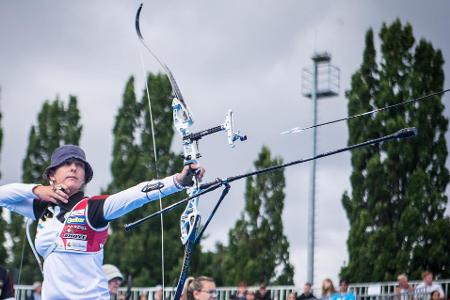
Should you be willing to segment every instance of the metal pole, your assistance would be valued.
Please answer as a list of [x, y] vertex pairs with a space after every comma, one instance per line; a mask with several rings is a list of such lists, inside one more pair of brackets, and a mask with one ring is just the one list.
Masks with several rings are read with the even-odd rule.
[[[310, 191], [308, 206], [308, 237], [307, 260], [307, 281], [313, 284], [314, 282], [314, 255], [315, 233], [315, 201], [316, 169], [316, 161], [313, 161], [311, 166]], [[313, 113], [313, 126], [317, 124], [317, 99], [318, 77], [318, 62], [314, 60], [313, 87], [312, 91]], [[316, 157], [317, 151], [317, 129], [315, 126], [313, 129], [313, 151], [312, 155]]]

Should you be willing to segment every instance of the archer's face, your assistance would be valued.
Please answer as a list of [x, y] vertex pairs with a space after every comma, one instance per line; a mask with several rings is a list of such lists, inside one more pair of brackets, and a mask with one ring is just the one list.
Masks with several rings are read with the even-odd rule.
[[61, 165], [51, 172], [49, 178], [53, 181], [54, 185], [64, 185], [70, 190], [70, 196], [80, 191], [85, 181], [85, 165], [82, 161], [75, 159], [69, 159]]

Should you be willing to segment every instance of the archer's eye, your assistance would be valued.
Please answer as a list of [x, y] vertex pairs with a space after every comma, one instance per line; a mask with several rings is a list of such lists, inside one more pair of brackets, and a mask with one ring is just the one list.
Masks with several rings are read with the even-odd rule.
[[77, 167], [84, 168], [85, 164], [84, 166], [84, 163], [78, 160], [77, 160], [74, 162]]
[[85, 166], [84, 162], [81, 161], [77, 159], [69, 159], [64, 162], [65, 167], [66, 166], [69, 166], [73, 164], [75, 164], [75, 166], [82, 168], [86, 167]]

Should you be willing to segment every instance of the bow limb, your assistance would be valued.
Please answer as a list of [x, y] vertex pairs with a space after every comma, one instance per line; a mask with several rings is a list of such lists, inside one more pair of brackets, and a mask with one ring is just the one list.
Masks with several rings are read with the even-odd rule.
[[144, 3], [141, 3], [138, 9], [136, 16], [135, 23], [135, 27], [138, 37], [142, 44], [162, 68], [165, 74], [167, 75], [171, 85], [173, 94], [175, 98], [182, 102], [182, 103], [186, 108], [189, 112], [189, 110], [186, 104], [176, 81], [175, 80], [173, 75], [171, 71], [166, 64], [162, 62], [156, 54], [152, 51], [150, 47], [148, 47], [144, 39], [140, 29], [140, 15], [142, 10], [143, 4]]

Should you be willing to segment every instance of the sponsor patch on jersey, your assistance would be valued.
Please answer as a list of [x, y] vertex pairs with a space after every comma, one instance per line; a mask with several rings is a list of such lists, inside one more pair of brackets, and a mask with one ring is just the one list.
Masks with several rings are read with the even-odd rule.
[[71, 212], [71, 216], [84, 216], [85, 212], [85, 209], [81, 209], [79, 210], [75, 210]]
[[75, 217], [69, 217], [67, 220], [67, 224], [79, 224], [83, 225], [86, 224], [86, 217], [84, 216], [77, 217], [79, 216]]
[[87, 236], [86, 234], [70, 233], [64, 233], [63, 237], [67, 239], [81, 240], [83, 241], [87, 240]]
[[87, 230], [87, 227], [83, 225], [68, 225], [67, 228], [68, 226], [68, 230], [72, 230], [75, 229], [85, 231]]
[[66, 250], [85, 251], [83, 252], [87, 251], [87, 241], [83, 241], [71, 239], [67, 239], [69, 240], [66, 240]]

